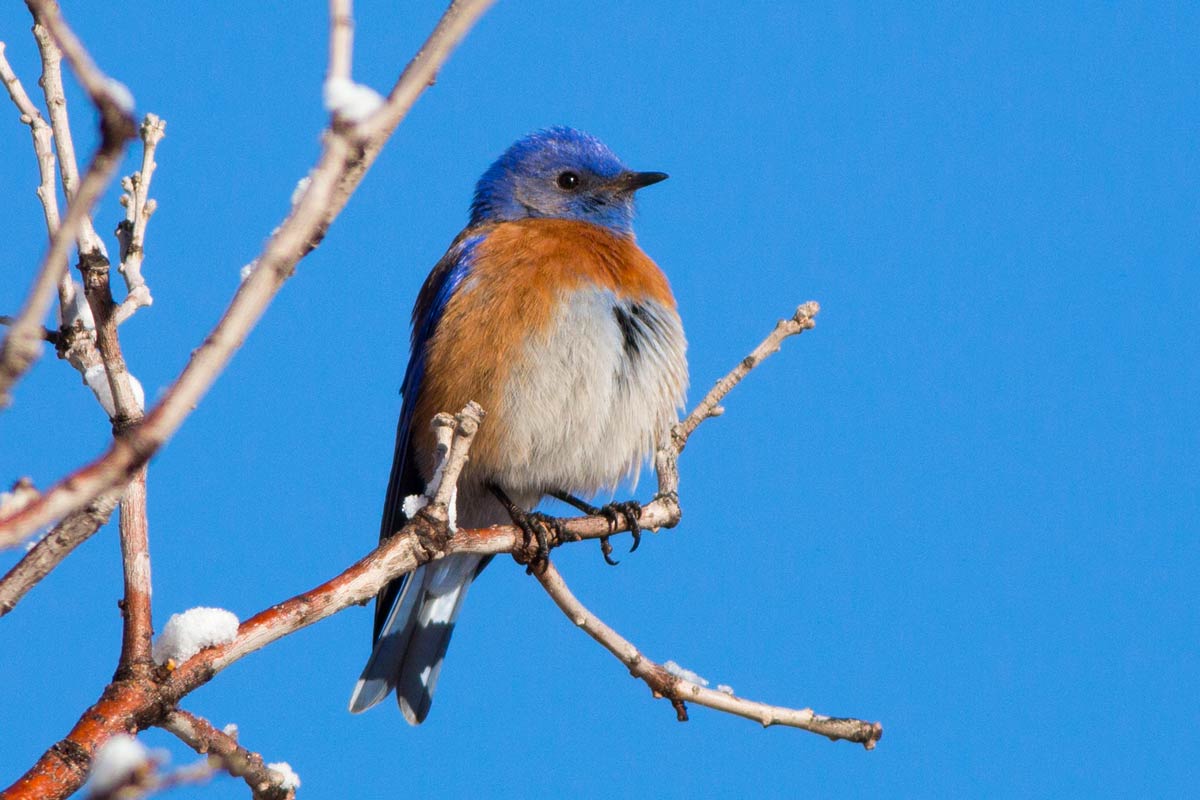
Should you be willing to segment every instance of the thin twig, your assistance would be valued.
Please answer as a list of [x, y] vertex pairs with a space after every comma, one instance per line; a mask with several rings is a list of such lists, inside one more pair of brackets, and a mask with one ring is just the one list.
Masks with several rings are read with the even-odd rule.
[[[59, 340], [59, 332], [46, 328], [42, 328], [41, 337], [44, 341], [55, 345]], [[0, 326], [11, 326], [16, 320], [12, 316], [6, 315], [0, 315]]]
[[[70, 205], [77, 194], [80, 182], [79, 169], [68, 115], [61, 67], [62, 53], [53, 35], [38, 16], [38, 11], [31, 7], [35, 20], [33, 34], [39, 50], [42, 64], [42, 76], [39, 83], [42, 88], [50, 120], [59, 160], [59, 171], [66, 201]], [[103, 245], [92, 224], [91, 217], [81, 221], [77, 239], [80, 250], [86, 252], [102, 252]]]
[[[5, 44], [0, 41], [0, 77], [12, 100], [19, 110], [21, 121], [29, 126], [39, 170], [40, 182], [36, 192], [42, 205], [48, 236], [53, 236], [59, 227], [60, 221], [55, 183], [56, 171], [56, 159], [53, 146], [53, 132], [13, 71], [5, 55]], [[60, 301], [65, 306], [71, 302], [74, 287], [66, 273], [65, 261], [57, 268], [66, 278], [60, 286]]]
[[[56, 158], [54, 150], [55, 131], [44, 119], [4, 57], [3, 45], [0, 41], [0, 75], [24, 122], [30, 126], [40, 177], [37, 193], [42, 207], [48, 236], [53, 237], [61, 226], [56, 188]], [[76, 290], [67, 268], [64, 254], [63, 263], [51, 267], [61, 274], [58, 284], [59, 305], [63, 331], [57, 332], [43, 331], [43, 338], [57, 346], [61, 341], [59, 352], [81, 375], [86, 376], [88, 369], [101, 363], [100, 355], [96, 349], [94, 333], [85, 329], [74, 314]], [[61, 54], [44, 28], [36, 26], [43, 64], [42, 83], [54, 121], [61, 133], [56, 137], [65, 157], [62, 177], [64, 185], [70, 187], [70, 197], [77, 191], [79, 177], [65, 107], [60, 68]], [[89, 219], [85, 218], [81, 223], [80, 239], [84, 240], [84, 250], [89, 252], [100, 246]], [[0, 324], [12, 324], [12, 317], [0, 317]]]
[[643, 680], [657, 697], [664, 697], [671, 701], [681, 722], [687, 720], [685, 703], [689, 702], [756, 721], [765, 727], [779, 725], [797, 728], [820, 734], [834, 740], [845, 740], [862, 744], [871, 750], [882, 735], [882, 725], [855, 719], [834, 718], [816, 714], [809, 708], [799, 709], [773, 706], [737, 697], [730, 693], [712, 690], [671, 674], [661, 665], [647, 658], [632, 644], [607, 625], [575, 598], [552, 563], [546, 561], [544, 570], [535, 570], [534, 575], [555, 603], [572, 622], [621, 661], [633, 676]]
[[[424, 46], [402, 74], [383, 109], [361, 125], [326, 132], [322, 156], [310, 175], [312, 183], [268, 242], [255, 269], [243, 283], [221, 320], [198, 349], [178, 378], [140, 424], [121, 434], [104, 455], [67, 476], [47, 491], [41, 499], [19, 513], [0, 520], [0, 548], [13, 546], [29, 533], [82, 506], [101, 493], [124, 484], [169, 439], [207, 391], [303, 256], [316, 247], [394, 128], [410, 108], [415, 98], [429, 86], [432, 75], [493, 0], [455, 0]], [[385, 127], [375, 125], [380, 117], [390, 121]]]
[[254, 800], [291, 800], [295, 794], [294, 790], [284, 788], [281, 775], [266, 766], [261, 755], [240, 745], [235, 737], [216, 728], [206, 720], [181, 709], [170, 712], [158, 725], [173, 734], [198, 753], [208, 756], [230, 775], [242, 778], [250, 789]]
[[352, 0], [329, 0], [330, 26], [329, 61], [326, 80], [350, 80], [352, 67], [352, 54], [354, 27]]
[[121, 129], [123, 138], [132, 138], [136, 133], [133, 112], [133, 99], [128, 89], [101, 71], [79, 39], [65, 22], [55, 0], [26, 0], [26, 4], [32, 13], [37, 24], [47, 29], [71, 66], [77, 78], [101, 116], [101, 129]]
[[[133, 104], [127, 89], [102, 73], [63, 18], [55, 0], [25, 0], [35, 20], [34, 32], [43, 60], [43, 87], [60, 156], [60, 167], [65, 195], [72, 211], [78, 200], [77, 169], [60, 68], [61, 54], [65, 55], [101, 117], [102, 144], [115, 139], [121, 155], [127, 142], [134, 135]], [[110, 265], [107, 253], [88, 216], [90, 202], [79, 224], [77, 241], [86, 297], [96, 324], [96, 345], [105, 368], [113, 409], [107, 409], [118, 427], [125, 427], [141, 419], [141, 409], [136, 400], [116, 334], [116, 324], [108, 274]], [[70, 322], [64, 313], [64, 323]]]
[[140, 308], [152, 305], [153, 299], [141, 271], [144, 255], [145, 232], [150, 217], [156, 209], [156, 202], [149, 198], [149, 189], [157, 165], [154, 158], [158, 144], [165, 135], [165, 121], [153, 114], [147, 114], [139, 129], [143, 147], [141, 168], [123, 181], [124, 192], [121, 201], [125, 208], [125, 219], [117, 226], [117, 236], [120, 247], [120, 271], [124, 278], [127, 294], [114, 313], [114, 323], [119, 326]]
[[[62, 18], [56, 4], [48, 0], [26, 0], [35, 20], [34, 32], [43, 56], [43, 87], [59, 153], [59, 164], [69, 205], [66, 216], [58, 230], [51, 235], [50, 247], [22, 308], [0, 347], [0, 406], [8, 401], [11, 389], [39, 355], [41, 349], [40, 322], [44, 317], [57, 287], [62, 298], [67, 253], [72, 240], [78, 237], [81, 253], [88, 251], [99, 241], [90, 227], [90, 209], [114, 175], [127, 140], [133, 136], [133, 121], [126, 106], [114, 98], [114, 83], [98, 70]], [[62, 48], [101, 114], [101, 142], [83, 178], [76, 184], [77, 172], [65, 111], [56, 43]]]
[[750, 371], [769, 356], [779, 351], [782, 341], [787, 338], [813, 328], [820, 309], [816, 302], [810, 301], [799, 306], [792, 317], [778, 322], [769, 336], [761, 343], [732, 370], [718, 381], [702, 400], [672, 432], [680, 453], [688, 438], [700, 423], [711, 417], [720, 415], [719, 403]]
[[[39, 356], [43, 329], [40, 320], [44, 317], [62, 276], [67, 254], [77, 229], [116, 171], [125, 142], [105, 136], [80, 184], [78, 193], [59, 229], [53, 237], [36, 279], [27, 296], [26, 301], [0, 347], [0, 405], [6, 402], [11, 388]], [[17, 535], [16, 539], [63, 514], [58, 514], [42, 520]], [[104, 487], [73, 506], [78, 508], [109, 487]], [[0, 535], [0, 547], [4, 546], [8, 537]], [[64, 514], [73, 509], [65, 507]]]

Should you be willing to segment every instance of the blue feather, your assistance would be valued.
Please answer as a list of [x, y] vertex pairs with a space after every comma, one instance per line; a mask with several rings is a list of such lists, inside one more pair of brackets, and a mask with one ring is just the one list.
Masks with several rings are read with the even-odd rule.
[[411, 353], [401, 389], [403, 400], [400, 423], [405, 433], [404, 442], [406, 447], [417, 398], [420, 392], [427, 362], [427, 348], [448, 303], [472, 268], [476, 248], [485, 237], [484, 233], [464, 237], [452, 247], [443, 260], [444, 267], [434, 269], [422, 290], [413, 311]]
[[[471, 270], [477, 246], [486, 234], [463, 232], [431, 272], [421, 290], [413, 310], [411, 352], [401, 389], [403, 401], [397, 428], [393, 464], [386, 495], [379, 540], [387, 539], [407, 522], [402, 509], [405, 496], [424, 493], [425, 488], [411, 446], [413, 416], [424, 378], [429, 344], [448, 303]], [[402, 592], [407, 581], [406, 577], [387, 585], [376, 603], [375, 634], [377, 638], [396, 599]]]

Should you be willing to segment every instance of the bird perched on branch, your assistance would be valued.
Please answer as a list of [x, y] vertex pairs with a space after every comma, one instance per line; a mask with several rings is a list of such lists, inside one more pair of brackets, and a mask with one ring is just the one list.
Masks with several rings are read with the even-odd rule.
[[[477, 184], [469, 222], [425, 280], [412, 313], [411, 355], [402, 386], [403, 401], [380, 535], [389, 537], [405, 525], [405, 497], [423, 494], [434, 470], [435, 442], [429, 423], [436, 412], [457, 410], [473, 399], [487, 411], [457, 489], [457, 525], [468, 529], [513, 521], [539, 540], [544, 557], [546, 516], [529, 513], [544, 495], [555, 495], [590, 513], [624, 514], [636, 535], [636, 502], [593, 508], [576, 497], [612, 487], [639, 468], [678, 417], [686, 387], [685, 338], [667, 278], [636, 243], [632, 228], [635, 191], [668, 178], [664, 173], [631, 171], [597, 138], [567, 127], [554, 127], [518, 140], [487, 170]], [[452, 631], [469, 585], [491, 558], [460, 553], [430, 563], [389, 584], [377, 598], [373, 650], [351, 698], [350, 711], [358, 713], [382, 701], [393, 688], [407, 722], [418, 725], [426, 717]]]

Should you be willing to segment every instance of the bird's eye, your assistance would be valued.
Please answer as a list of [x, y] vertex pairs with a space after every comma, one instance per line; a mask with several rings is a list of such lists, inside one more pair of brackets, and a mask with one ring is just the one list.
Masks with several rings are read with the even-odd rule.
[[580, 181], [579, 175], [571, 171], [561, 172], [557, 178], [557, 185], [564, 190], [573, 190], [579, 185]]

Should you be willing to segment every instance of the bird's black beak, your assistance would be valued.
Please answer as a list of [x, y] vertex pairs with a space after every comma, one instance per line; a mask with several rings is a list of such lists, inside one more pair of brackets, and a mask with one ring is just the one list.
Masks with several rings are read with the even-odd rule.
[[664, 172], [644, 172], [626, 171], [617, 177], [614, 183], [621, 191], [634, 191], [660, 182], [670, 177]]

